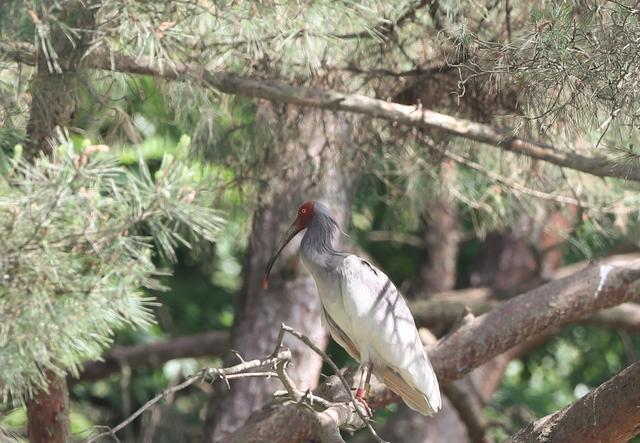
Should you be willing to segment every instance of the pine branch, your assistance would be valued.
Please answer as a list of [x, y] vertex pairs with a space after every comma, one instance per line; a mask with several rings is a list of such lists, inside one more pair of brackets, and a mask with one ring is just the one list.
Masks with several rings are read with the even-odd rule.
[[[335, 91], [291, 86], [280, 82], [246, 77], [222, 71], [211, 71], [199, 65], [176, 62], [170, 68], [164, 69], [142, 56], [135, 59], [120, 53], [110, 53], [96, 50], [84, 59], [84, 67], [147, 75], [172, 80], [190, 80], [201, 83], [225, 93], [335, 111], [347, 111], [390, 121], [411, 127], [440, 131], [452, 135], [494, 146], [521, 155], [596, 176], [617, 178], [640, 182], [640, 169], [629, 165], [623, 165], [602, 157], [588, 157], [569, 151], [561, 150], [550, 144], [517, 137], [512, 129], [496, 127], [436, 112], [417, 106], [404, 105], [355, 94], [348, 94]], [[29, 63], [22, 47], [19, 51], [10, 44], [1, 43], [8, 56], [20, 54], [19, 60]]]
[[[0, 396], [10, 396], [15, 403], [32, 397], [34, 392], [46, 386], [45, 370], [63, 378], [67, 374], [77, 375], [81, 363], [88, 358], [97, 358], [110, 341], [114, 329], [126, 325], [147, 325], [151, 323], [150, 299], [142, 294], [141, 287], [163, 289], [156, 280], [159, 273], [152, 259], [154, 240], [163, 254], [171, 259], [176, 243], [199, 238], [213, 240], [220, 228], [221, 218], [188, 180], [188, 166], [165, 159], [153, 179], [143, 163], [138, 174], [120, 165], [108, 152], [90, 155], [91, 147], [86, 148], [82, 155], [74, 154], [67, 145], [56, 150], [51, 157], [37, 157], [33, 164], [18, 161], [0, 184], [4, 192], [0, 207], [0, 233], [4, 241], [0, 245], [0, 274], [5, 276], [0, 285], [0, 323], [11, 326], [0, 329], [0, 339], [6, 346], [0, 356], [0, 365], [11, 364], [13, 370], [0, 374]], [[138, 235], [144, 223], [148, 236]]]
[[381, 22], [370, 30], [353, 33], [336, 35], [335, 37], [341, 39], [366, 38], [374, 35], [382, 37], [387, 37], [394, 32], [394, 30], [411, 20], [415, 15], [418, 10], [433, 3], [433, 0], [418, 0], [413, 4], [406, 8], [404, 12], [398, 16], [394, 22], [386, 21]]

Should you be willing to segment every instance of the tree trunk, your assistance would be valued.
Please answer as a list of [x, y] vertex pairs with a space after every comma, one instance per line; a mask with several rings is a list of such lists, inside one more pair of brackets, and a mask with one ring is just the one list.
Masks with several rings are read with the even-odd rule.
[[[25, 158], [30, 159], [40, 154], [50, 155], [53, 145], [50, 141], [55, 132], [71, 125], [77, 104], [77, 93], [79, 85], [77, 65], [87, 46], [88, 38], [85, 29], [93, 29], [94, 19], [93, 14], [95, 10], [89, 1], [82, 4], [74, 1], [67, 1], [62, 13], [56, 16], [56, 20], [78, 30], [80, 37], [74, 41], [59, 28], [59, 24], [52, 21], [46, 15], [38, 16], [42, 9], [34, 8], [32, 20], [49, 26], [51, 46], [57, 56], [55, 63], [46, 57], [40, 45], [38, 48], [35, 75], [31, 83], [31, 106], [27, 132]], [[68, 388], [65, 378], [47, 371], [48, 389], [39, 391], [27, 402], [28, 434], [31, 442], [65, 442], [69, 440], [70, 426]], [[50, 56], [54, 53], [49, 49]]]
[[47, 371], [48, 391], [39, 391], [33, 397], [27, 401], [28, 435], [30, 443], [65, 443], [69, 440], [70, 432], [69, 405], [69, 399], [67, 386], [65, 378], [54, 374]]
[[[420, 274], [421, 279], [419, 293], [427, 296], [434, 293], [454, 289], [457, 274], [456, 269], [460, 237], [458, 226], [458, 212], [455, 200], [444, 193], [438, 196], [427, 204], [424, 213], [426, 227], [424, 232], [425, 250], [425, 258], [422, 263]], [[446, 183], [455, 180], [455, 165], [445, 160], [441, 165], [440, 177], [443, 182], [441, 186], [446, 187]]]
[[[254, 215], [249, 246], [244, 266], [244, 284], [236, 304], [236, 317], [231, 336], [231, 347], [246, 359], [264, 356], [273, 351], [281, 323], [285, 323], [305, 333], [319, 346], [324, 347], [327, 342], [327, 336], [320, 323], [320, 303], [312, 277], [302, 266], [296, 254], [300, 236], [285, 250], [274, 268], [268, 291], [263, 290], [261, 284], [266, 264], [281, 237], [296, 216], [298, 206], [307, 200], [322, 199], [329, 204], [336, 219], [342, 227], [346, 226], [352, 183], [348, 168], [341, 160], [340, 154], [349, 137], [344, 115], [314, 110], [304, 110], [287, 106], [278, 112], [273, 110], [270, 104], [262, 102], [260, 113], [268, 116], [274, 135], [274, 147], [267, 164], [268, 181], [261, 191], [261, 199]], [[276, 379], [270, 380], [248, 378], [231, 384], [231, 391], [216, 391], [210, 405], [205, 428], [205, 441], [224, 441], [223, 437], [244, 423], [251, 413], [266, 404], [273, 392], [281, 387]], [[302, 390], [317, 385], [322, 360], [308, 348], [294, 341], [285, 343], [293, 352], [293, 363], [289, 373]], [[238, 357], [230, 356], [225, 363], [229, 363]]]
[[[79, 80], [80, 72], [75, 70], [88, 45], [89, 37], [85, 30], [93, 30], [94, 24], [92, 1], [82, 3], [72, 0], [61, 1], [62, 11], [52, 20], [38, 8], [31, 11], [33, 21], [51, 29], [49, 37], [52, 46], [48, 50], [49, 58], [45, 55], [41, 44], [37, 47], [35, 75], [31, 82], [31, 103], [30, 116], [27, 128], [27, 141], [25, 149], [26, 158], [30, 158], [41, 153], [49, 155], [53, 147], [49, 140], [54, 136], [57, 130], [70, 127], [77, 105], [77, 93], [82, 84]], [[70, 36], [59, 28], [59, 23], [63, 23], [77, 30], [80, 36], [72, 41]]]

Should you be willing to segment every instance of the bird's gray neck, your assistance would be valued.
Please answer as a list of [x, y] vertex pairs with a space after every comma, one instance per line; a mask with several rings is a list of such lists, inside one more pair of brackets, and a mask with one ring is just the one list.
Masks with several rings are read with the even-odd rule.
[[329, 216], [322, 214], [316, 214], [310, 222], [301, 243], [300, 250], [304, 260], [310, 265], [317, 269], [322, 269], [327, 270], [335, 266], [338, 259], [344, 255], [344, 254], [334, 249], [333, 242], [339, 230], [337, 223]]

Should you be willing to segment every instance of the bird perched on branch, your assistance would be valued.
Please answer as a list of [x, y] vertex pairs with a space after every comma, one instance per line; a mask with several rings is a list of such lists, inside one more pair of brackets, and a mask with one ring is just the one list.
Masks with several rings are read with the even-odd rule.
[[355, 398], [371, 413], [366, 401], [368, 395], [370, 378], [372, 371], [412, 409], [424, 415], [434, 415], [441, 407], [441, 398], [436, 376], [419, 337], [414, 320], [406, 303], [394, 285], [384, 273], [360, 257], [335, 250], [333, 245], [334, 237], [340, 231], [337, 222], [333, 219], [327, 206], [319, 202], [308, 201], [299, 208], [297, 217], [274, 252], [267, 266], [263, 282], [264, 289], [268, 288], [269, 274], [279, 254], [295, 235], [306, 228], [300, 247], [301, 258], [316, 282], [322, 306], [322, 321], [334, 339], [355, 359], [361, 363], [362, 371]]

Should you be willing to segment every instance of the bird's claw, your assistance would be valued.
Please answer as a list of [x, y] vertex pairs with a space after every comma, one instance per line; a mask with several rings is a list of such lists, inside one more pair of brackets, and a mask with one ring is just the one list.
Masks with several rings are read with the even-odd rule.
[[364, 391], [365, 390], [357, 389], [355, 397], [356, 402], [356, 406], [362, 407], [361, 408], [361, 410], [364, 416], [369, 419], [373, 417], [373, 413], [366, 400], [364, 397], [365, 394]]

